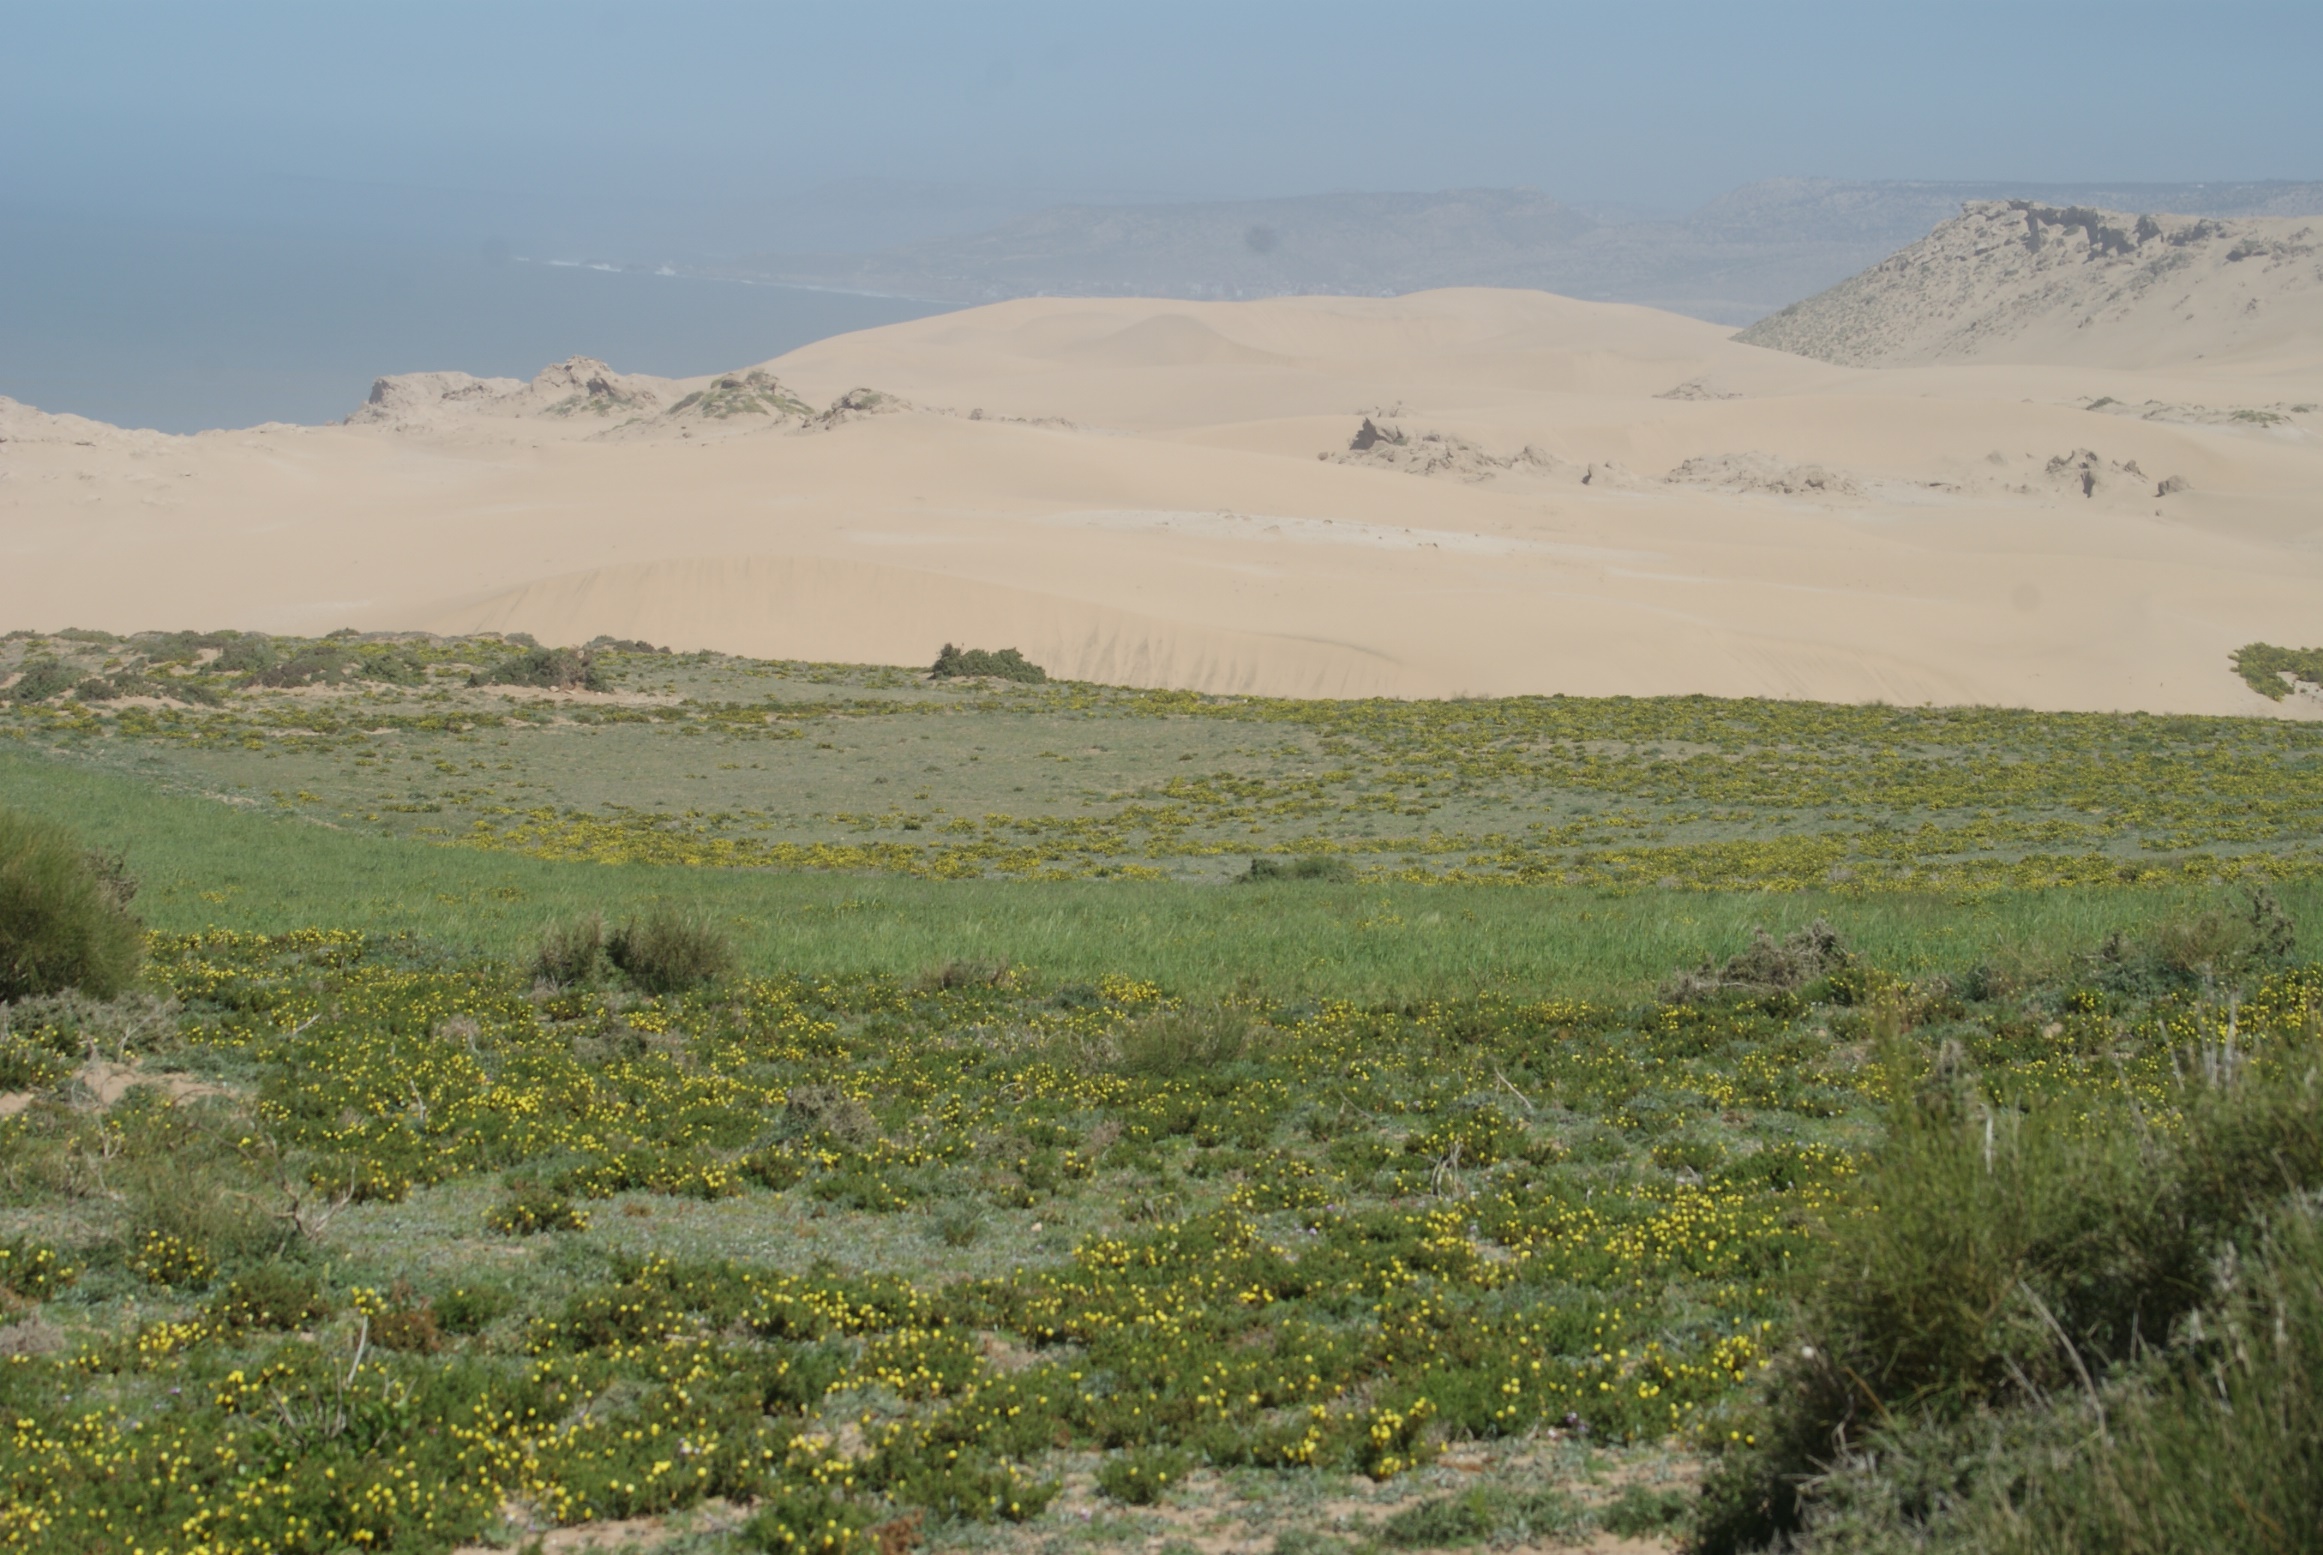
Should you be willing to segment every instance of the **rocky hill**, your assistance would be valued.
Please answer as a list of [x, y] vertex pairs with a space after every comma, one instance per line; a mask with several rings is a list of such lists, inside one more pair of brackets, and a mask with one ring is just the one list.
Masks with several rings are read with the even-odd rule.
[[2312, 348], [2323, 341], [2323, 222], [2290, 218], [2234, 218], [2137, 214], [2016, 199], [1971, 203], [1960, 215], [1871, 268], [1749, 327], [1741, 341], [1848, 365], [1889, 366], [1975, 360], [2142, 367], [2239, 354]]

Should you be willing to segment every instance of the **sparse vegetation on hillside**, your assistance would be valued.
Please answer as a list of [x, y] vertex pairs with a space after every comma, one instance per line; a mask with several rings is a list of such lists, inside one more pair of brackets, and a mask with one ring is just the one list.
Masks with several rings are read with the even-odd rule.
[[998, 650], [964, 649], [946, 642], [930, 671], [938, 678], [965, 677], [988, 677], [1033, 684], [1045, 683], [1048, 678], [1045, 671], [1025, 658], [1021, 652], [1013, 647]]

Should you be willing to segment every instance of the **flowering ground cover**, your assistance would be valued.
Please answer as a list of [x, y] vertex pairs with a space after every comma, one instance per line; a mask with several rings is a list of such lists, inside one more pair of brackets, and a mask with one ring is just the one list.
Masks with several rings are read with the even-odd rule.
[[[2294, 1288], [2318, 1267], [2296, 1217], [2258, 1200], [2323, 1184], [2323, 979], [2299, 957], [2323, 904], [2323, 729], [2304, 723], [1676, 700], [1287, 703], [667, 654], [630, 644], [21, 633], [0, 641], [0, 802], [73, 823], [154, 930], [142, 985], [111, 1003], [64, 995], [0, 1012], [0, 1543], [40, 1551], [438, 1550], [596, 1531], [674, 1550], [1120, 1549], [1315, 1555], [1668, 1539], [1691, 1518], [1708, 1547], [1922, 1548], [1931, 1506], [1982, 1507], [1945, 1548], [2045, 1547], [2007, 1486], [2067, 1484], [2135, 1421], [2189, 1419], [2178, 1369], [2232, 1363], [2206, 1334], [2277, 1333], [2275, 1378], [2305, 1376]], [[632, 965], [631, 920], [674, 902], [730, 949], [680, 993]], [[2214, 1466], [2272, 1461], [2221, 1433], [2165, 1449]], [[2143, 1202], [2170, 1171], [2174, 1221]]]
[[908, 672], [601, 649], [572, 688], [523, 684], [528, 649], [499, 639], [262, 640], [263, 653], [174, 633], [103, 641], [19, 636], [0, 644], [0, 735], [172, 786], [349, 827], [557, 859], [888, 873], [939, 879], [1227, 878], [1259, 858], [1339, 859], [1358, 878], [1706, 891], [1821, 888], [1948, 895], [2069, 885], [2309, 877], [2323, 864], [2323, 725], [2291, 721], [1670, 699], [1509, 698], [1424, 702], [1312, 702], [926, 677]]
[[[0, 1123], [8, 1358], [0, 1366], [0, 1536], [17, 1549], [195, 1551], [430, 1549], [547, 1526], [693, 1512], [707, 1547], [1140, 1546], [1199, 1521], [1299, 1550], [1405, 1547], [1666, 1526], [1684, 1505], [1620, 1487], [1752, 1425], [1744, 1404], [1851, 1183], [1891, 1094], [1915, 1081], [1931, 1043], [1957, 1043], [2019, 1103], [2118, 1093], [2167, 1118], [2175, 1055], [2201, 1040], [2287, 1041], [2313, 1021], [2323, 986], [2311, 971], [2266, 972], [2228, 1003], [2187, 979], [2148, 986], [2138, 953], [2112, 946], [2044, 985], [1997, 972], [1906, 984], [1821, 942], [1765, 943], [1629, 1008], [1550, 1000], [1186, 1002], [1129, 975], [1058, 985], [986, 976], [757, 978], [651, 999], [612, 982], [553, 989], [522, 970], [335, 931], [159, 937], [145, 1003], [19, 1006], [0, 1059], [27, 1104]], [[90, 1056], [143, 1078], [102, 1101], [88, 1082]]]

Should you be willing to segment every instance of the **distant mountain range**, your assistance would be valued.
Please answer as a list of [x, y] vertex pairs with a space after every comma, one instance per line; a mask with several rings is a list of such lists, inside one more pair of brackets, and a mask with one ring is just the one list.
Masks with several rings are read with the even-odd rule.
[[2074, 185], [1795, 179], [1754, 183], [1675, 220], [1569, 205], [1531, 189], [1471, 189], [1432, 193], [1348, 193], [1220, 202], [1060, 205], [1008, 219], [977, 233], [927, 238], [868, 253], [772, 253], [682, 267], [694, 274], [972, 304], [1036, 295], [1132, 295], [1228, 300], [1290, 294], [1394, 294], [1462, 284], [1534, 288], [1586, 299], [1643, 304], [1741, 326], [1827, 288], [1920, 238], [1972, 201], [2013, 200], [2197, 216], [2303, 216], [2323, 214], [2323, 182]]

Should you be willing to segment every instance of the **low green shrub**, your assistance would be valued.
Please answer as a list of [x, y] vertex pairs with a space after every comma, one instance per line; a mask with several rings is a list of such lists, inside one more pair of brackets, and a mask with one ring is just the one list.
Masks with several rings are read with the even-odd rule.
[[1173, 1489], [1182, 1485], [1192, 1461], [1185, 1453], [1167, 1448], [1145, 1448], [1125, 1451], [1106, 1457], [1096, 1472], [1097, 1489], [1109, 1498], [1132, 1506], [1154, 1505]]
[[1306, 856], [1290, 859], [1281, 859], [1261, 856], [1252, 858], [1246, 871], [1236, 878], [1242, 882], [1287, 881], [1347, 882], [1356, 878], [1356, 869], [1347, 859], [1330, 856]]
[[649, 994], [679, 993], [723, 978], [731, 974], [736, 962], [730, 939], [702, 917], [665, 905], [653, 907], [641, 918], [626, 922], [605, 939], [605, 957], [635, 986]]
[[1696, 1499], [1694, 1495], [1680, 1491], [1651, 1489], [1642, 1485], [1632, 1484], [1624, 1489], [1621, 1495], [1597, 1513], [1597, 1523], [1607, 1532], [1623, 1538], [1645, 1538], [1665, 1536], [1682, 1525], [1693, 1510]]
[[0, 1290], [30, 1301], [45, 1301], [73, 1283], [80, 1271], [71, 1265], [53, 1248], [21, 1236], [0, 1240]]
[[740, 1532], [745, 1546], [772, 1555], [849, 1555], [878, 1547], [867, 1531], [876, 1519], [870, 1508], [824, 1487], [779, 1481], [760, 1502]]
[[929, 672], [936, 678], [989, 677], [1024, 683], [1045, 683], [1048, 678], [1047, 671], [1030, 661], [1014, 647], [999, 650], [965, 649], [946, 642]]
[[97, 998], [111, 998], [125, 989], [136, 976], [142, 953], [142, 926], [127, 912], [127, 899], [135, 890], [115, 855], [93, 859], [64, 827], [0, 809], [0, 1001], [16, 1001], [76, 988]]
[[1398, 1510], [1379, 1525], [1381, 1542], [1395, 1548], [1427, 1549], [1456, 1547], [1491, 1540], [1497, 1543], [1565, 1542], [1585, 1530], [1587, 1517], [1580, 1505], [1562, 1491], [1550, 1488], [1519, 1495], [1486, 1486], [1457, 1494], [1432, 1498]]
[[292, 1330], [329, 1315], [330, 1307], [313, 1275], [275, 1262], [259, 1266], [233, 1278], [208, 1305], [209, 1315], [232, 1329]]
[[141, 1241], [130, 1261], [131, 1270], [151, 1284], [168, 1289], [183, 1289], [206, 1285], [217, 1273], [215, 1261], [202, 1246], [183, 1237], [150, 1230]]
[[488, 1229], [508, 1235], [531, 1235], [551, 1232], [586, 1230], [589, 1224], [589, 1215], [574, 1206], [566, 1196], [546, 1186], [532, 1183], [511, 1185], [511, 1191], [485, 1214], [485, 1223]]

